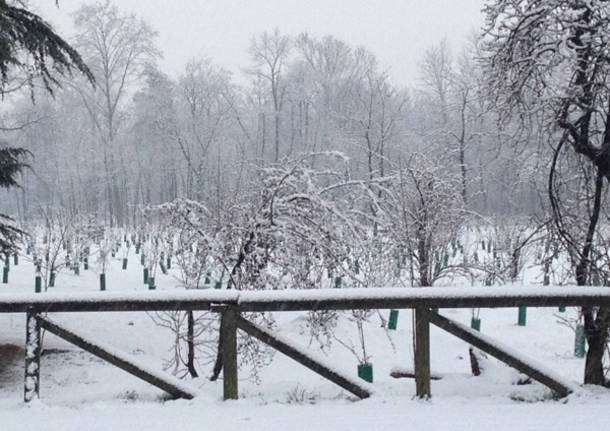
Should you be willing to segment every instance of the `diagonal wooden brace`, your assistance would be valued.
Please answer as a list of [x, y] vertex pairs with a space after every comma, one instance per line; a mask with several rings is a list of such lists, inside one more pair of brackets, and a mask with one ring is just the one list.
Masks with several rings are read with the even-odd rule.
[[321, 362], [305, 354], [299, 349], [290, 345], [274, 336], [264, 329], [246, 320], [238, 315], [236, 315], [236, 324], [239, 329], [260, 340], [266, 344], [282, 353], [336, 384], [360, 398], [369, 398], [370, 392], [350, 379], [345, 377]]
[[177, 398], [181, 398], [192, 399], [195, 395], [195, 391], [189, 388], [175, 377], [162, 372], [154, 372], [147, 369], [127, 354], [112, 350], [99, 344], [90, 341], [70, 330], [65, 328], [45, 317], [37, 316], [37, 320], [40, 327], [96, 356], [129, 373], [167, 392]]
[[433, 324], [470, 344], [534, 379], [553, 390], [560, 397], [565, 397], [572, 391], [567, 383], [562, 382], [550, 372], [535, 364], [530, 360], [520, 355], [513, 353], [511, 349], [492, 339], [466, 326], [435, 313], [428, 311], [424, 311], [429, 322]]

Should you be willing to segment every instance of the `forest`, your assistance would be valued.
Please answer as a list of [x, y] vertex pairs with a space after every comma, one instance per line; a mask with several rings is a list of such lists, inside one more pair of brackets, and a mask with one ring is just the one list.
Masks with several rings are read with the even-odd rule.
[[[2, 176], [2, 244], [7, 268], [11, 257], [30, 259], [45, 292], [62, 279], [90, 268], [106, 278], [107, 269], [141, 265], [149, 287], [170, 271], [173, 285], [188, 289], [282, 290], [286, 289], [530, 285], [607, 286], [610, 281], [610, 216], [607, 187], [610, 180], [610, 58], [606, 47], [610, 37], [610, 6], [605, 2], [546, 0], [489, 0], [484, 5], [485, 24], [463, 47], [446, 40], [428, 47], [419, 62], [419, 80], [411, 87], [397, 86], [372, 52], [331, 35], [287, 34], [276, 28], [250, 37], [249, 58], [238, 77], [207, 57], [193, 57], [177, 78], [164, 73], [158, 65], [157, 31], [136, 15], [126, 14], [109, 1], [82, 5], [73, 16], [76, 32], [63, 49], [67, 57], [56, 57], [52, 49], [33, 47], [16, 32], [0, 33], [0, 142], [11, 159], [0, 153]], [[152, 316], [155, 323], [177, 334], [165, 368], [182, 377], [220, 373], [216, 366], [218, 321], [210, 316], [186, 311]], [[324, 350], [333, 343], [347, 349], [361, 365], [370, 363], [364, 336], [376, 316], [387, 330], [388, 320], [377, 311], [355, 310], [348, 313], [313, 311], [305, 316], [307, 334]], [[587, 342], [583, 382], [607, 386], [610, 313], [605, 307], [585, 307], [558, 319]], [[239, 346], [253, 377], [271, 360], [264, 348], [244, 336]], [[24, 3], [0, 0], [0, 24], [10, 23]], [[271, 313], [250, 313], [256, 323], [271, 328], [278, 323]], [[354, 336], [339, 335], [344, 321], [357, 328]], [[106, 290], [107, 278], [99, 279], [100, 290]], [[472, 310], [472, 321], [479, 320], [480, 310]]]

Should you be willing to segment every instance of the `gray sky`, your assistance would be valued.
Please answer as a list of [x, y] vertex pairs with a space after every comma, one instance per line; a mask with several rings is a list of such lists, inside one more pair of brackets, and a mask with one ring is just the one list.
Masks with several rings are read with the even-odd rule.
[[[388, 68], [393, 82], [400, 85], [415, 84], [417, 77], [417, 63], [426, 48], [446, 37], [454, 51], [459, 49], [468, 35], [479, 28], [483, 21], [480, 10], [485, 0], [114, 0], [120, 9], [140, 16], [159, 32], [157, 43], [164, 56], [160, 63], [161, 69], [172, 76], [179, 75], [188, 59], [207, 56], [217, 64], [233, 72], [239, 82], [242, 68], [249, 66], [250, 62], [247, 50], [252, 36], [278, 27], [282, 33], [293, 35], [306, 31], [315, 36], [331, 34], [353, 46], [364, 46], [376, 55], [383, 67]], [[70, 14], [84, 1], [80, 0], [60, 0], [59, 10], [55, 5], [55, 0], [30, 0], [37, 11], [67, 37], [73, 32]]]

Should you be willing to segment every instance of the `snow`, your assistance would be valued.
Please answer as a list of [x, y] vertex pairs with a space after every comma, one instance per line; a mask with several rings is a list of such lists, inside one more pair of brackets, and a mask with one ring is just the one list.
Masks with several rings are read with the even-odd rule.
[[560, 298], [581, 297], [610, 299], [610, 289], [602, 287], [562, 286], [526, 286], [509, 285], [500, 287], [467, 287], [412, 288], [324, 289], [302, 290], [241, 291], [229, 290], [178, 290], [178, 289], [132, 292], [61, 292], [49, 291], [37, 294], [7, 293], [0, 293], [0, 305], [12, 305], [41, 306], [47, 304], [80, 303], [109, 303], [118, 301], [143, 303], [154, 302], [196, 301], [230, 305], [246, 305], [250, 303], [261, 303], [278, 301], [296, 303], [308, 301], [342, 301], [372, 299], [407, 300], [411, 299], [490, 298], [523, 298], [523, 303], [527, 306], [527, 298]]
[[[91, 347], [96, 347], [107, 352], [121, 360], [128, 363], [160, 380], [168, 382], [185, 393], [192, 395], [193, 397], [197, 395], [197, 391], [192, 388], [181, 380], [167, 373], [160, 372], [158, 369], [143, 360], [139, 360], [131, 355], [126, 354], [122, 351], [107, 343], [103, 343], [98, 341], [93, 341], [97, 338], [92, 335], [77, 332], [71, 329], [61, 325], [64, 329], [85, 339]], [[47, 318], [46, 320], [52, 323], [56, 323]], [[34, 366], [34, 371], [36, 368], [36, 364], [30, 364]]]
[[13, 405], [4, 410], [2, 416], [3, 430], [43, 429], [29, 426], [43, 423], [45, 431], [83, 431], [131, 430], [164, 431], [170, 430], [190, 431], [210, 429], [217, 431], [241, 430], [256, 431], [269, 431], [285, 429], [327, 431], [353, 430], [430, 429], [459, 431], [464, 430], [539, 430], [570, 431], [587, 428], [593, 425], [602, 429], [610, 424], [610, 419], [605, 402], [592, 397], [581, 399], [574, 396], [567, 405], [556, 403], [537, 403], [534, 409], [531, 404], [517, 403], [492, 404], [488, 401], [454, 400], [439, 403], [404, 399], [383, 401], [372, 399], [351, 403], [332, 401], [319, 405], [284, 405], [272, 404], [262, 405], [246, 400], [223, 402], [205, 400], [179, 401], [164, 403], [96, 404], [80, 409], [47, 406], [42, 402], [37, 402], [28, 408], [20, 408]]
[[577, 386], [572, 382], [565, 379], [560, 375], [541, 363], [527, 356], [505, 344], [500, 342], [492, 337], [481, 333], [458, 322], [455, 322], [455, 325], [464, 330], [478, 337], [499, 350], [503, 351], [507, 354], [526, 364], [559, 383], [573, 392], [577, 390]]
[[[197, 391], [196, 399], [168, 401], [163, 391], [45, 332], [40, 368], [40, 398], [27, 405], [23, 403], [23, 357], [3, 367], [0, 359], [0, 430], [144, 430], [267, 430], [285, 429], [306, 430], [382, 430], [403, 428], [449, 430], [495, 429], [562, 430], [610, 426], [609, 392], [599, 387], [581, 387], [584, 359], [573, 357], [574, 332], [557, 321], [556, 308], [529, 308], [526, 328], [517, 326], [517, 308], [480, 309], [481, 333], [540, 363], [576, 390], [563, 400], [553, 400], [549, 389], [538, 383], [518, 386], [519, 373], [492, 359], [485, 362], [485, 372], [479, 377], [471, 376], [466, 343], [435, 327], [431, 327], [431, 371], [444, 379], [432, 382], [432, 400], [414, 400], [415, 380], [390, 378], [391, 369], [412, 367], [411, 311], [400, 311], [397, 331], [384, 331], [376, 313], [365, 327], [365, 334], [374, 369], [373, 396], [362, 401], [285, 356], [276, 354], [271, 365], [261, 369], [260, 384], [249, 378], [247, 370], [239, 369], [239, 400], [222, 402], [222, 380], [209, 382], [209, 367], [196, 379], [186, 379], [183, 384]], [[62, 272], [55, 288], [41, 294], [25, 293], [33, 291], [33, 267], [22, 257], [20, 265], [11, 267], [11, 284], [0, 286], [0, 301], [111, 301], [121, 299], [150, 301], [207, 298], [215, 303], [272, 300], [340, 299], [370, 297], [449, 297], [453, 295], [605, 295], [610, 289], [573, 287], [509, 286], [480, 288], [462, 287], [422, 289], [334, 289], [310, 291], [239, 292], [222, 290], [186, 291], [177, 288], [174, 269], [167, 275], [157, 274], [158, 291], [149, 291], [141, 282], [141, 266], [131, 265], [123, 272], [118, 258], [109, 263], [106, 292], [97, 292], [97, 273], [83, 270], [79, 276]], [[146, 313], [124, 311], [97, 313], [53, 313], [51, 317], [61, 325], [86, 333], [106, 348], [124, 352], [152, 371], [163, 369], [174, 334], [155, 325]], [[276, 324], [272, 333], [355, 380], [358, 362], [354, 355], [336, 342], [322, 351], [309, 334], [302, 312], [275, 313]], [[24, 313], [0, 313], [0, 344], [24, 346], [26, 320]], [[356, 340], [355, 325], [344, 318], [336, 329], [337, 338]], [[452, 320], [468, 324], [472, 310], [447, 309], [440, 312]], [[570, 307], [563, 316], [575, 318], [579, 310]]]
[[[350, 377], [347, 371], [338, 367], [321, 354], [316, 352], [313, 350], [299, 344], [288, 338], [276, 333], [272, 336], [280, 342], [293, 348], [303, 355], [308, 357], [312, 361], [316, 362], [335, 374], [340, 375], [353, 385], [358, 386], [373, 394], [375, 389], [374, 386], [362, 380]], [[264, 332], [269, 332], [266, 331], [258, 325], [251, 323], [253, 326], [258, 328]]]

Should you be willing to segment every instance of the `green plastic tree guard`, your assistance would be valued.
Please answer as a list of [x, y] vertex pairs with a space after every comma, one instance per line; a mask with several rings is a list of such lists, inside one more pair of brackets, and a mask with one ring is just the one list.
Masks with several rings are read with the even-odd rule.
[[14, 254], [13, 259], [14, 257], [14, 265], [17, 266], [18, 264], [19, 258], [18, 254]]
[[222, 283], [223, 282], [220, 281], [216, 282], [214, 288], [217, 289], [221, 289], [222, 287]]
[[150, 290], [154, 290], [156, 289], [155, 282], [155, 278], [153, 277], [149, 277], [148, 282], [149, 291]]
[[564, 306], [560, 306], [559, 308], [558, 306], [558, 311], [562, 313], [566, 311], [566, 307]]
[[122, 270], [126, 270], [127, 268], [128, 259], [127, 258], [123, 258], [122, 261]]
[[210, 278], [210, 274], [208, 273], [207, 272], [205, 279], [204, 278], [204, 283], [205, 287], [203, 288], [208, 288], [211, 286], [209, 286], [211, 282]]
[[144, 267], [143, 270], [143, 282], [144, 284], [148, 284], [149, 274], [149, 269], [146, 267]]
[[166, 260], [166, 268], [167, 270], [171, 269], [171, 257], [168, 256]]
[[140, 262], [143, 267], [145, 264], [145, 255], [142, 251], [142, 254], [140, 256]]
[[342, 278], [340, 277], [335, 277], [335, 288], [341, 288], [342, 284]]
[[164, 264], [163, 265], [163, 261], [160, 261], [159, 264], [163, 274], [167, 274], [167, 270]]
[[74, 271], [75, 275], [79, 275], [80, 273], [80, 269], [78, 264], [75, 264], [74, 269]]
[[550, 278], [548, 274], [544, 274], [543, 281], [543, 285], [546, 286], [550, 285]]
[[54, 287], [55, 285], [55, 280], [56, 276], [55, 272], [51, 272], [50, 274], [49, 281], [49, 287]]
[[6, 284], [8, 283], [8, 279], [9, 269], [8, 267], [4, 267], [3, 270], [3, 283]]
[[395, 330], [397, 329], [397, 322], [399, 311], [399, 310], [392, 309], [390, 312], [388, 324], [388, 329]]
[[472, 317], [471, 322], [471, 328], [477, 330], [475, 331], [480, 331], [481, 324], [481, 320], [478, 318]]
[[84, 269], [84, 270], [88, 270], [89, 266], [88, 268], [88, 259], [86, 256], [83, 261]]
[[523, 307], [519, 307], [518, 314], [518, 326], [526, 326], [526, 312], [527, 308], [522, 306]]
[[360, 274], [360, 265], [358, 260], [355, 260], [354, 266], [355, 268], [355, 274]]
[[574, 355], [579, 358], [583, 358], [585, 355], [585, 345], [586, 339], [585, 334], [584, 325], [578, 324], [575, 331], [575, 338]]
[[100, 289], [100, 291], [105, 291], [106, 289], [106, 285], [105, 274], [103, 273], [101, 273], [99, 277]]
[[358, 365], [358, 377], [370, 383], [373, 383], [373, 368], [372, 364], [360, 364], [362, 365]]
[[42, 282], [40, 274], [35, 277], [35, 293], [40, 293], [41, 291]]

